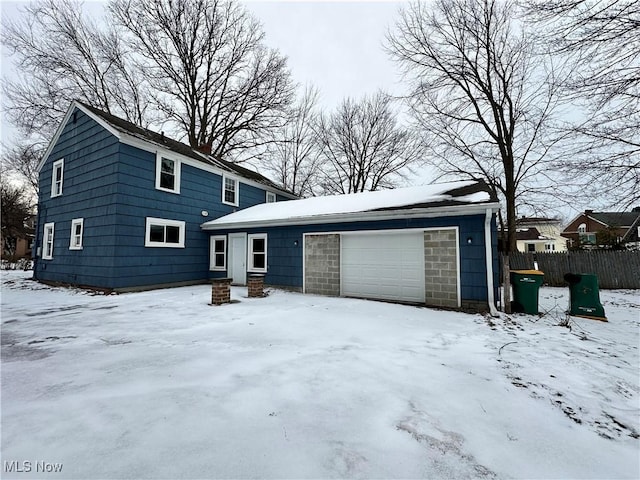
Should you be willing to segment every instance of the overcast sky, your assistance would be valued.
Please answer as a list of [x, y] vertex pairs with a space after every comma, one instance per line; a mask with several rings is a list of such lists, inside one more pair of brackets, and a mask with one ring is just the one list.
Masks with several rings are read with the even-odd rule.
[[268, 45], [279, 49], [288, 59], [295, 80], [302, 83], [311, 82], [320, 89], [324, 106], [333, 108], [346, 96], [356, 97], [373, 92], [380, 88], [390, 92], [397, 92], [401, 90], [397, 68], [383, 50], [383, 41], [388, 28], [392, 25], [402, 2], [363, 1], [355, 2], [326, 1], [320, 2], [292, 1], [282, 2], [250, 0], [245, 4], [263, 24]]

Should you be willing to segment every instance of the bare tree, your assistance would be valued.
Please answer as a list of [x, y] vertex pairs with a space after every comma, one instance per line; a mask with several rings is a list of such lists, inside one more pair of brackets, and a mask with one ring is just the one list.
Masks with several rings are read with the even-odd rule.
[[304, 197], [313, 196], [317, 185], [320, 163], [317, 137], [315, 130], [319, 115], [317, 106], [319, 93], [315, 87], [306, 86], [299, 100], [289, 111], [286, 123], [281, 127], [271, 131], [271, 141], [259, 159], [260, 166], [269, 172], [274, 180], [278, 181], [282, 186], [298, 196]]
[[319, 120], [317, 131], [322, 161], [321, 187], [325, 193], [350, 193], [376, 190], [394, 187], [412, 165], [416, 165], [422, 159], [422, 143], [414, 132], [399, 126], [389, 96], [381, 91], [372, 96], [367, 96], [357, 102], [351, 99], [345, 99], [335, 112], [329, 115], [322, 115]]
[[582, 193], [605, 193], [612, 206], [631, 206], [640, 200], [640, 88], [640, 48], [637, 41], [640, 36], [640, 2], [627, 0], [537, 0], [524, 3], [528, 13], [527, 20], [534, 20], [540, 33], [541, 45], [555, 54], [568, 57], [574, 66], [572, 74], [560, 78], [566, 96], [571, 99], [582, 114], [572, 119], [565, 127], [572, 137], [560, 166], [563, 171], [581, 180]]
[[144, 125], [146, 120], [147, 99], [144, 93], [144, 81], [133, 72], [129, 65], [131, 53], [125, 49], [119, 33], [110, 27], [99, 27], [90, 19], [83, 15], [82, 5], [71, 0], [45, 0], [24, 6], [19, 20], [3, 22], [2, 43], [12, 52], [18, 73], [15, 80], [4, 78], [2, 83], [4, 99], [3, 107], [12, 123], [33, 143], [43, 147], [53, 134], [69, 105], [75, 99], [82, 100], [108, 112], [120, 115], [137, 124]]
[[25, 185], [25, 194], [36, 198], [38, 191], [38, 174], [37, 167], [42, 155], [41, 149], [36, 145], [27, 143], [15, 145], [11, 147], [3, 146], [2, 151], [2, 156], [0, 159], [0, 164], [2, 168], [3, 177], [7, 175], [15, 175], [18, 181]]
[[546, 172], [553, 148], [558, 140], [552, 133], [554, 116], [559, 100], [555, 78], [558, 73], [534, 53], [527, 32], [515, 25], [516, 9], [514, 3], [491, 0], [438, 0], [432, 3], [413, 3], [402, 9], [394, 30], [387, 37], [387, 47], [391, 55], [400, 65], [411, 89], [409, 99], [413, 115], [419, 126], [433, 139], [430, 148], [443, 174], [456, 177], [483, 179], [506, 204], [506, 220], [500, 215], [507, 251], [516, 249], [516, 213], [518, 204], [527, 196], [548, 187], [553, 180]]
[[114, 17], [127, 30], [131, 47], [138, 52], [137, 65], [150, 85], [154, 102], [165, 116], [176, 123], [180, 131], [185, 133], [191, 146], [210, 150], [213, 155], [220, 157], [233, 157], [239, 151], [244, 151], [261, 143], [263, 134], [282, 123], [282, 115], [292, 98], [293, 89], [285, 59], [278, 52], [263, 46], [263, 32], [258, 22], [241, 6], [233, 1], [217, 0], [113, 0], [109, 8]]

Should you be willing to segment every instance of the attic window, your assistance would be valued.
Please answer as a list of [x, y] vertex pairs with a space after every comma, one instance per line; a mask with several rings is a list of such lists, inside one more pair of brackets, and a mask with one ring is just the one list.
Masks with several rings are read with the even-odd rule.
[[578, 233], [586, 233], [586, 224], [583, 223], [578, 226]]
[[180, 193], [180, 165], [179, 161], [158, 153], [156, 163], [156, 187], [157, 189], [172, 193]]
[[63, 182], [64, 159], [60, 159], [53, 163], [52, 177], [51, 192], [51, 197], [62, 196]]

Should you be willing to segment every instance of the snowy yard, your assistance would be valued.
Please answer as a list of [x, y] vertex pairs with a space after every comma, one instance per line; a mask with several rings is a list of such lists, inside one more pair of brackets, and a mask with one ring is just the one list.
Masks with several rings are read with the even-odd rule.
[[327, 298], [272, 290], [266, 299], [246, 299], [246, 289], [234, 288], [231, 296], [240, 302], [218, 307], [209, 306], [209, 285], [108, 296], [40, 285], [23, 272], [2, 272], [2, 478], [538, 478], [640, 478], [640, 360], [640, 291], [600, 291], [609, 323], [574, 318], [572, 329], [556, 326], [567, 306], [568, 288], [543, 288], [540, 296], [544, 317], [518, 315], [490, 320], [482, 316], [351, 299]]

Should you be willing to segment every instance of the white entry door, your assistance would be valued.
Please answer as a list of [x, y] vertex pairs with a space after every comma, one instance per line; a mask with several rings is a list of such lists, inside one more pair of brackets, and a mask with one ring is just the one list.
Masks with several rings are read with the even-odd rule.
[[342, 295], [366, 298], [421, 303], [425, 303], [425, 282], [424, 237], [423, 232], [409, 232], [379, 233], [343, 234], [341, 240], [341, 283]]
[[232, 283], [236, 285], [246, 285], [246, 250], [247, 238], [245, 233], [239, 233], [237, 234], [229, 234], [229, 257], [228, 276], [232, 279]]

